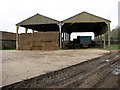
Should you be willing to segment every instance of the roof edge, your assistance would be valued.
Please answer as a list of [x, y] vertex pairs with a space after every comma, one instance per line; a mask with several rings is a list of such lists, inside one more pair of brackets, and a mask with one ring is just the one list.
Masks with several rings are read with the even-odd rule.
[[62, 22], [55, 19], [42, 15], [38, 13], [34, 15], [20, 22], [15, 25], [18, 26], [19, 26], [19, 24], [33, 17], [37, 15], [50, 19], [55, 21], [59, 23], [60, 22]]
[[82, 12], [70, 17], [71, 18], [68, 18], [60, 22], [63, 22], [70, 19], [79, 15], [83, 13], [86, 13], [93, 16], [100, 18], [109, 22], [112, 22], [110, 20], [100, 17], [90, 13], [84, 11]]

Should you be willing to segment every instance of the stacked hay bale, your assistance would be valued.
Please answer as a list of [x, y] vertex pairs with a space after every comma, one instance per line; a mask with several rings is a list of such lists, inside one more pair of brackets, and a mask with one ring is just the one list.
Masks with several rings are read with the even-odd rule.
[[32, 34], [30, 33], [25, 34], [21, 34], [19, 40], [19, 49], [22, 50], [58, 50], [59, 48], [59, 32], [36, 32]]
[[46, 32], [46, 35], [45, 42], [46, 40], [45, 45], [45, 49], [48, 50], [58, 50], [59, 48], [59, 32]]
[[32, 45], [32, 50], [44, 50], [45, 48], [45, 32], [35, 32], [34, 34], [33, 32], [32, 42], [31, 47]]
[[19, 35], [19, 50], [31, 50], [30, 43], [31, 45], [32, 34], [30, 33], [25, 34], [27, 33], [25, 33], [23, 33]]

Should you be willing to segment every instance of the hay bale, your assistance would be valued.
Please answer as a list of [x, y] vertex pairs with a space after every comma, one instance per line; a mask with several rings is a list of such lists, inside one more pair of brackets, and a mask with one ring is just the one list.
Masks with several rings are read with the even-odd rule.
[[18, 44], [21, 45], [30, 45], [30, 41], [22, 41]]
[[21, 41], [31, 41], [33, 39], [29, 38], [22, 38], [22, 37], [18, 39]]
[[59, 41], [59, 37], [57, 36], [46, 36], [45, 41], [50, 42], [58, 42]]
[[47, 46], [46, 45], [45, 50], [58, 50], [61, 49], [57, 46]]
[[30, 45], [22, 45], [17, 48], [20, 50], [30, 50], [31, 49]]
[[43, 46], [39, 47], [41, 46], [37, 47], [32, 47], [32, 50], [45, 50], [45, 47], [41, 47]]
[[20, 35], [19, 38], [19, 49], [22, 50], [56, 50], [60, 49], [59, 46], [59, 32], [36, 32], [33, 34], [30, 33], [26, 34], [25, 33]]
[[46, 32], [45, 42], [46, 41], [55, 41], [53, 42], [57, 41], [55, 42], [59, 41], [59, 32]]
[[45, 49], [48, 50], [59, 50], [60, 49], [59, 46], [59, 42], [46, 42], [45, 45]]
[[45, 41], [45, 32], [37, 32], [33, 34], [33, 39], [31, 40], [36, 41]]
[[57, 42], [45, 42], [45, 46], [59, 46], [59, 43]]
[[32, 36], [32, 33], [21, 33], [20, 37], [23, 39], [26, 39], [30, 38], [31, 40]]
[[39, 46], [41, 47], [45, 46], [45, 42], [43, 42], [33, 41], [32, 44], [32, 46], [37, 46], [35, 47]]
[[45, 35], [57, 35], [55, 34], [59, 35], [59, 32], [57, 31], [50, 31], [45, 33], [47, 34]]
[[20, 39], [19, 41], [19, 45], [30, 45], [30, 40], [26, 39]]
[[59, 41], [59, 32], [37, 32], [33, 34], [33, 41]]
[[19, 37], [19, 45], [21, 46], [26, 45], [30, 45], [30, 42], [32, 38], [32, 34], [31, 33], [27, 33], [26, 35], [26, 33], [22, 33]]

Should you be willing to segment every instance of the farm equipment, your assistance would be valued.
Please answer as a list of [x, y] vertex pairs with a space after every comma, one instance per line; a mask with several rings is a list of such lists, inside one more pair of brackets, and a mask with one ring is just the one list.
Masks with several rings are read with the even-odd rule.
[[[71, 41], [67, 44], [65, 45], [65, 49], [67, 49], [68, 48], [71, 49], [84, 48], [94, 47], [95, 45], [94, 40], [93, 42], [91, 36], [77, 36], [77, 39], [73, 39], [73, 41]], [[67, 48], [66, 48], [66, 47], [67, 47]]]
[[85, 48], [87, 47], [91, 47], [92, 42], [91, 37], [92, 36], [78, 36], [77, 39], [79, 41], [80, 45], [81, 46]]

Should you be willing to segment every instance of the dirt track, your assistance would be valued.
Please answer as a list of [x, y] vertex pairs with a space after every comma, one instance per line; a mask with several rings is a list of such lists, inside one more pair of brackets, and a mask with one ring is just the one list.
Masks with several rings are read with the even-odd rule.
[[71, 66], [82, 62], [87, 61], [91, 59], [96, 58], [109, 53], [109, 51], [97, 49], [81, 49], [77, 50], [64, 50], [46, 51], [19, 51], [13, 50], [7, 51], [9, 50], [2, 51], [2, 85], [4, 86], [17, 82], [32, 78], [44, 74], [58, 70], [62, 69], [63, 68]]
[[4, 87], [3, 89], [9, 88], [13, 89], [14, 88], [117, 88], [119, 87], [118, 82], [118, 77], [120, 74], [119, 72], [119, 75], [115, 75], [115, 73], [114, 71], [118, 65], [118, 61], [119, 61], [118, 55], [120, 56], [118, 53], [118, 51], [112, 51], [110, 55], [107, 55], [98, 59], [93, 59], [95, 60], [88, 61], [72, 66], [62, 69], [58, 71], [53, 72], [43, 75], [27, 80], [11, 85]]

